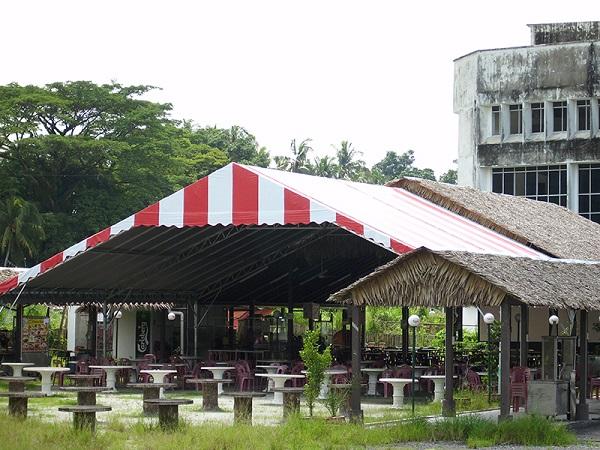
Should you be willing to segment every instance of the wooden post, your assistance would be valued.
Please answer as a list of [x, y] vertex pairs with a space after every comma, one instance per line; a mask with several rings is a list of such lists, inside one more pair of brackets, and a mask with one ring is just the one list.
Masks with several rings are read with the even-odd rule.
[[446, 417], [454, 417], [456, 413], [455, 410], [455, 404], [453, 396], [454, 382], [454, 361], [453, 340], [454, 336], [453, 327], [454, 312], [452, 307], [446, 307], [445, 310], [446, 323], [445, 332], [445, 384], [444, 399], [442, 403], [442, 414]]
[[500, 420], [506, 420], [510, 418], [510, 348], [511, 340], [510, 336], [511, 306], [506, 298], [501, 305], [501, 313], [500, 317], [501, 323], [501, 335], [500, 358], [500, 378], [499, 382], [501, 389]]
[[102, 339], [102, 352], [103, 364], [106, 363], [106, 359], [107, 357], [106, 353], [107, 345], [107, 338], [108, 318], [107, 303], [106, 298], [103, 301], [102, 309], [103, 315]]
[[159, 407], [159, 424], [162, 429], [168, 431], [176, 429], [178, 426], [178, 405], [168, 405], [161, 404]]
[[15, 360], [21, 362], [22, 362], [22, 335], [23, 313], [24, 308], [22, 304], [18, 304], [16, 310], [15, 338]]
[[97, 357], [97, 310], [95, 306], [90, 306], [88, 317], [88, 322], [90, 337], [90, 341], [89, 343], [91, 352], [94, 357]]
[[288, 359], [291, 363], [294, 359], [295, 355], [294, 348], [294, 327], [293, 312], [294, 300], [292, 279], [290, 275], [288, 278], [288, 306], [287, 313], [288, 311], [287, 330], [287, 339], [288, 355]]
[[353, 304], [351, 307], [351, 347], [352, 351], [351, 355], [352, 367], [352, 384], [351, 401], [352, 409], [350, 419], [352, 421], [362, 423], [363, 419], [363, 413], [361, 409], [361, 381], [360, 360], [361, 356], [360, 339], [360, 318], [359, 307]]
[[580, 310], [580, 351], [579, 355], [580, 359], [579, 366], [580, 370], [578, 383], [579, 393], [579, 401], [576, 408], [575, 420], [589, 420], [589, 406], [587, 402], [588, 384], [587, 380], [588, 366], [588, 341], [587, 337], [588, 331], [588, 312], [584, 310]]
[[461, 307], [456, 307], [458, 308], [454, 308], [455, 312], [456, 322], [456, 329], [454, 330], [457, 340], [457, 341], [462, 342], [463, 340], [463, 308]]
[[407, 364], [409, 360], [409, 327], [408, 323], [409, 311], [409, 307], [402, 307], [402, 316], [401, 321], [402, 339], [401, 346], [402, 352], [402, 357], [403, 363]]
[[160, 329], [159, 333], [160, 347], [160, 353], [158, 356], [161, 362], [167, 362], [168, 356], [166, 350], [166, 326], [167, 314], [166, 310], [161, 310], [159, 313], [159, 323]]
[[522, 304], [520, 307], [520, 334], [519, 338], [520, 352], [520, 367], [528, 367], [528, 341], [529, 318], [528, 314], [529, 310], [528, 305]]

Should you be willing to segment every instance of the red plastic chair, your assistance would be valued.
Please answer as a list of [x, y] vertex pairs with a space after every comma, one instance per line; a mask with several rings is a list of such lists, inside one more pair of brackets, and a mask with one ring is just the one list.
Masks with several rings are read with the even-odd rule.
[[528, 368], [524, 367], [515, 367], [511, 369], [510, 378], [510, 396], [513, 407], [513, 412], [518, 412], [520, 408], [522, 399], [526, 413], [527, 411], [527, 393], [528, 395], [527, 385], [530, 378], [530, 373]]
[[[305, 370], [305, 366], [304, 366], [303, 362], [296, 362], [292, 367], [290, 373], [296, 375], [302, 375], [301, 371]], [[304, 386], [306, 382], [306, 378], [296, 378], [292, 379], [292, 386], [295, 387], [302, 387]]]
[[475, 372], [469, 369], [466, 373], [465, 376], [466, 379], [468, 384], [468, 389], [472, 390], [473, 391], [481, 391], [485, 390], [485, 387], [481, 381], [479, 375]]

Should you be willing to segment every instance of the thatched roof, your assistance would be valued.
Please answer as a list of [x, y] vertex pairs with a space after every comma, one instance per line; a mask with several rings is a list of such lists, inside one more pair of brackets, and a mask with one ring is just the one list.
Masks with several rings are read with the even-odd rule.
[[404, 178], [388, 183], [389, 186], [400, 187], [443, 207], [470, 219], [513, 239], [559, 258], [594, 260], [600, 260], [600, 225], [582, 217], [560, 206], [545, 202], [530, 200], [526, 198], [480, 191], [472, 188], [413, 178]]
[[6, 280], [15, 276], [18, 275], [19, 272], [25, 270], [23, 269], [16, 269], [10, 268], [0, 267], [0, 283], [1, 283]]
[[423, 247], [399, 257], [345, 288], [330, 296], [329, 301], [342, 302], [371, 306], [459, 306], [482, 305], [496, 306], [508, 298], [533, 306], [544, 306], [562, 309], [567, 308], [593, 310], [600, 310], [600, 262], [564, 260], [540, 260], [521, 257], [479, 254], [467, 252], [432, 251]]

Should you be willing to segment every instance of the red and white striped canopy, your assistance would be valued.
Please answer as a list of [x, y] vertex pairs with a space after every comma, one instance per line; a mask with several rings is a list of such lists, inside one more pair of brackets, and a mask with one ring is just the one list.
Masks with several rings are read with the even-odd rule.
[[108, 240], [120, 233], [135, 227], [201, 227], [215, 225], [255, 225], [333, 223], [351, 232], [397, 253], [403, 253], [419, 247], [426, 247], [435, 250], [456, 250], [537, 258], [546, 258], [543, 254], [402, 189], [305, 175], [232, 163], [55, 255], [22, 273], [0, 283], [0, 294], [5, 293], [77, 255]]

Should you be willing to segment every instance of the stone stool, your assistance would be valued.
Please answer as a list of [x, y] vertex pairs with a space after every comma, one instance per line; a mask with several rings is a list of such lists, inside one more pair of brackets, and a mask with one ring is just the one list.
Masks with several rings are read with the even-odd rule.
[[272, 391], [275, 392], [281, 392], [283, 395], [283, 418], [286, 419], [291, 415], [295, 414], [299, 414], [300, 410], [300, 397], [304, 390], [302, 387], [283, 387], [281, 388], [273, 388]]
[[68, 412], [73, 413], [73, 422], [74, 428], [78, 430], [89, 429], [92, 433], [95, 432], [96, 424], [96, 412], [105, 412], [113, 410], [110, 406], [94, 405], [75, 405], [73, 406], [69, 406], [59, 407], [58, 410], [62, 412]]
[[189, 399], [158, 399], [145, 400], [144, 403], [158, 408], [159, 420], [160, 427], [164, 430], [172, 430], [177, 428], [179, 423], [178, 420], [178, 409], [179, 405], [191, 404], [194, 402]]
[[36, 391], [26, 391], [24, 392], [4, 392], [0, 393], [0, 397], [8, 397], [8, 409], [9, 415], [25, 419], [27, 417], [28, 407], [28, 398], [37, 398], [44, 397], [48, 396], [44, 393]]
[[83, 386], [79, 387], [75, 386], [76, 387], [62, 387], [58, 389], [66, 392], [77, 392], [77, 404], [80, 405], [91, 406], [96, 405], [96, 394], [99, 392], [110, 392], [111, 390], [105, 387]]
[[169, 388], [176, 387], [176, 383], [131, 383], [126, 386], [143, 390], [143, 411], [144, 415], [149, 416], [157, 415], [159, 412], [158, 406], [150, 403], [146, 403], [146, 400], [152, 400], [160, 398], [160, 388]]
[[0, 376], [0, 381], [8, 381], [8, 392], [25, 392], [25, 383], [28, 382], [33, 381], [37, 379], [36, 377], [20, 376], [12, 377], [14, 376]]
[[94, 386], [94, 382], [102, 379], [102, 375], [98, 374], [68, 374], [64, 376], [73, 381], [76, 387], [81, 387]]
[[234, 423], [241, 423], [252, 424], [252, 405], [254, 397], [264, 397], [267, 395], [262, 392], [245, 392], [237, 392], [229, 394], [234, 397]]
[[202, 407], [203, 411], [219, 411], [220, 409], [218, 403], [218, 385], [222, 383], [231, 383], [234, 381], [230, 379], [195, 378], [186, 380], [187, 383], [196, 384], [202, 384]]

